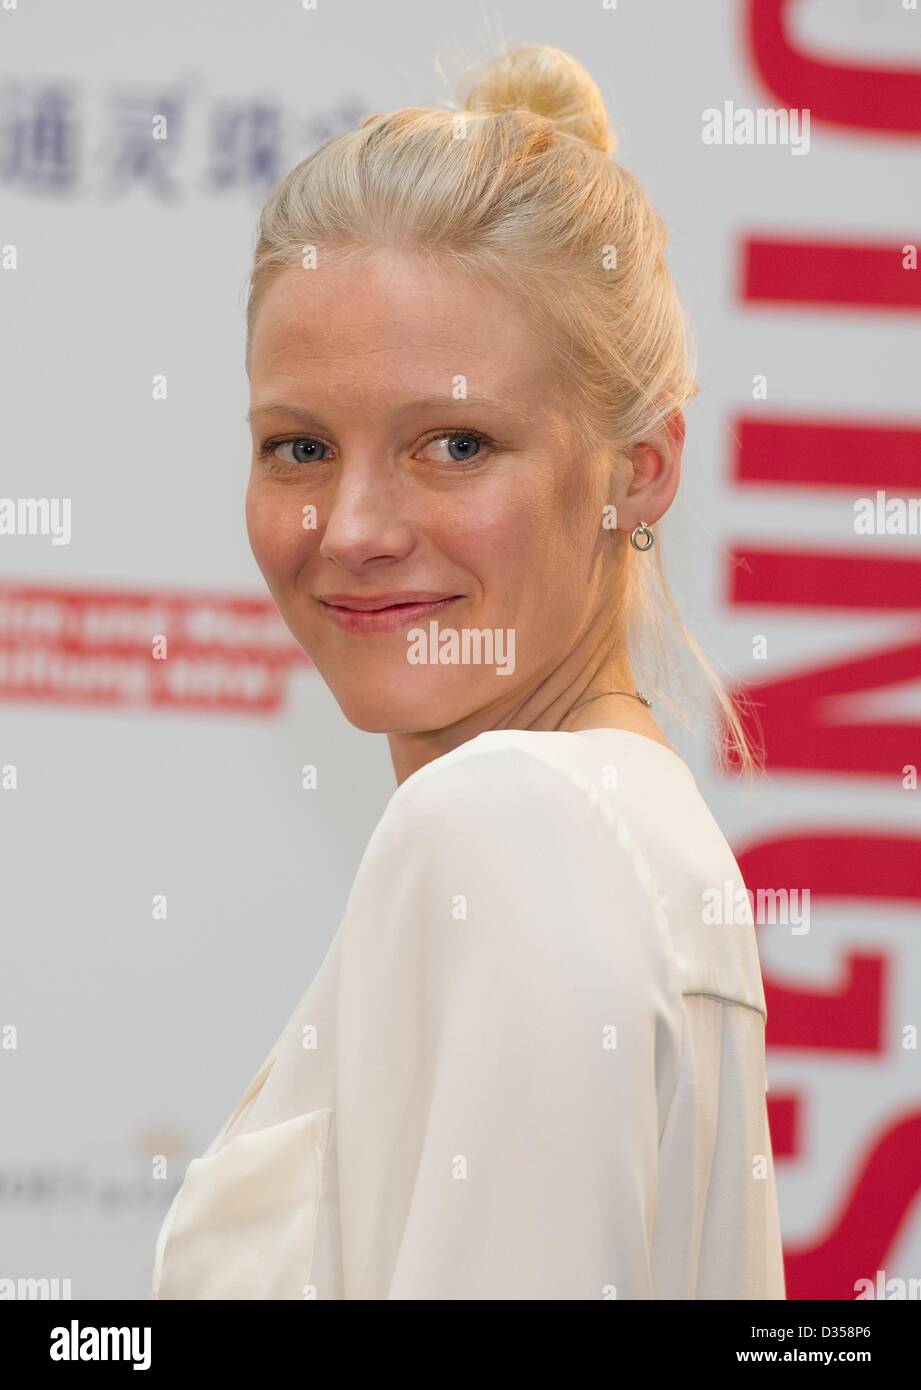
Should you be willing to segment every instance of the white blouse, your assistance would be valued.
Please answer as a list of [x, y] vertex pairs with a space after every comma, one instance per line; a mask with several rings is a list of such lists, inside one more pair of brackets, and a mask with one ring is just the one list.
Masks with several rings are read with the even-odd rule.
[[629, 730], [595, 729], [581, 732], [490, 730], [422, 767], [397, 788], [368, 844], [341, 921], [318, 972], [264, 1063], [206, 1153], [192, 1161], [160, 1229], [154, 1263], [154, 1299], [781, 1299], [786, 1298], [772, 1151], [766, 1115], [765, 1004], [753, 919], [738, 866], [685, 761], [666, 747]]

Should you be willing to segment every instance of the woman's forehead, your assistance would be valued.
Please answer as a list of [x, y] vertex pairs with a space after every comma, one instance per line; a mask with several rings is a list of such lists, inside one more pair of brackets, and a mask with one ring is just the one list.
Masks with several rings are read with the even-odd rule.
[[[321, 254], [315, 266], [286, 266], [277, 271], [264, 293], [257, 316], [257, 323], [265, 310], [276, 323], [300, 322], [302, 311], [321, 309], [341, 326], [358, 328], [383, 324], [395, 315], [406, 321], [432, 322], [442, 332], [462, 318], [466, 333], [474, 328], [482, 346], [507, 324], [510, 333], [527, 331], [526, 317], [521, 305], [486, 280], [478, 281], [450, 264], [409, 259], [401, 261], [374, 255], [325, 259]], [[303, 327], [311, 327], [307, 317]]]
[[362, 266], [331, 263], [315, 271], [286, 267], [268, 288], [255, 318], [251, 354], [252, 395], [277, 392], [289, 380], [309, 375], [316, 386], [327, 383], [335, 390], [362, 381], [376, 384], [379, 391], [402, 386], [405, 395], [447, 395], [450, 400], [500, 404], [506, 408], [547, 395], [549, 372], [548, 358], [531, 327], [510, 302], [489, 286], [471, 287], [468, 276], [457, 277], [457, 294], [444, 292], [451, 273], [423, 266], [416, 277], [394, 277], [375, 268], [365, 276]]

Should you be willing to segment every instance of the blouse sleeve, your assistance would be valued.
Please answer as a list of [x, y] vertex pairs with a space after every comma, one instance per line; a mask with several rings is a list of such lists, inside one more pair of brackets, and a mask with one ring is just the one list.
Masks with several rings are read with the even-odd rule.
[[370, 841], [343, 917], [337, 1024], [336, 1122], [344, 1297], [374, 1299], [586, 1299], [651, 1297], [650, 1247], [657, 1192], [658, 1144], [681, 1062], [682, 1002], [662, 901], [634, 840], [601, 794], [522, 749], [501, 748], [427, 766], [399, 788]]

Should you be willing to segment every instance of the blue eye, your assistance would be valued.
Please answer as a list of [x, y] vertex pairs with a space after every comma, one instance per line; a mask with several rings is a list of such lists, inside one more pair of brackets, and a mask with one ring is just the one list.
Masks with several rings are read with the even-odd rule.
[[321, 461], [317, 451], [321, 451], [329, 447], [321, 441], [311, 436], [299, 436], [283, 440], [269, 441], [262, 450], [263, 455], [271, 454], [277, 457], [277, 451], [283, 447], [291, 446], [294, 456], [288, 459], [280, 458], [279, 462], [296, 465], [303, 465]]
[[462, 463], [471, 462], [478, 457], [483, 446], [490, 442], [487, 436], [477, 431], [464, 429], [439, 433], [430, 439], [424, 448], [436, 443], [440, 446], [445, 446], [450, 452], [448, 458], [440, 461]]
[[[333, 448], [324, 441], [314, 436], [290, 436], [282, 439], [275, 438], [265, 442], [258, 451], [260, 459], [267, 460], [268, 471], [277, 473], [307, 471], [310, 466], [329, 461], [322, 451]], [[449, 453], [431, 461], [457, 465], [459, 469], [480, 461], [484, 447], [488, 450], [494, 447], [493, 442], [487, 435], [472, 429], [442, 429], [431, 435], [422, 446], [423, 451], [435, 443]], [[286, 458], [278, 453], [283, 447], [291, 449], [291, 456]]]

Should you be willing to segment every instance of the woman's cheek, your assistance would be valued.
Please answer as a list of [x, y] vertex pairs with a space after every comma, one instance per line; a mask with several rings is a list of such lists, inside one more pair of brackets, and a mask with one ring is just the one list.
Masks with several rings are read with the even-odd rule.
[[262, 573], [280, 576], [295, 572], [316, 546], [318, 533], [315, 525], [313, 509], [307, 504], [295, 500], [294, 496], [255, 484], [247, 491], [245, 512], [248, 537], [251, 549]]

